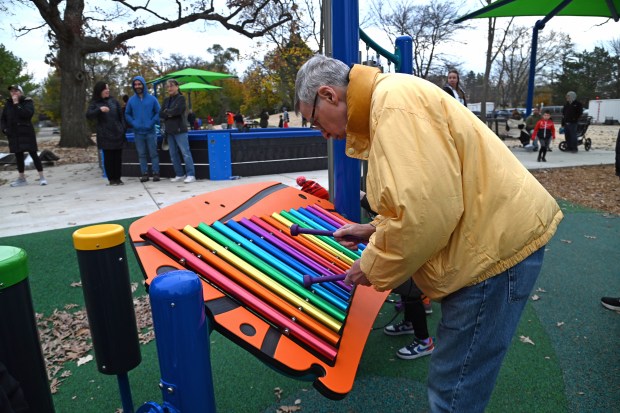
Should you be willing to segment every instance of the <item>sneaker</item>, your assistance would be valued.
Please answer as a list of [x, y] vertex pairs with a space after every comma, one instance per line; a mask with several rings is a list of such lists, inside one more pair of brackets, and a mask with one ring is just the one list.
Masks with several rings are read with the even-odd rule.
[[145, 182], [149, 181], [149, 179], [148, 174], [143, 174], [140, 178], [140, 182]]
[[431, 301], [427, 296], [423, 295], [421, 297], [423, 304], [425, 312], [428, 315], [433, 313]]
[[12, 182], [10, 184], [11, 187], [18, 187], [27, 185], [27, 181], [26, 178], [21, 178], [21, 177]]
[[601, 300], [601, 304], [606, 308], [615, 311], [620, 311], [620, 298], [616, 297], [602, 297]]
[[188, 176], [184, 179], [184, 183], [191, 183], [196, 182], [196, 178], [193, 176]]
[[169, 180], [172, 182], [180, 182], [187, 178], [184, 176], [176, 176], [176, 177]]
[[117, 185], [124, 185], [124, 182], [120, 179], [119, 179], [115, 182], [117, 182]]
[[42, 187], [43, 186], [47, 185], [47, 180], [45, 178], [41, 178], [39, 181], [39, 183]]
[[153, 182], [158, 182], [160, 181], [160, 177], [159, 173], [154, 173], [153, 176]]
[[404, 359], [410, 360], [429, 355], [433, 352], [434, 348], [434, 344], [433, 340], [430, 336], [428, 339], [428, 343], [424, 343], [424, 341], [416, 338], [415, 337], [412, 343], [402, 348], [397, 351], [397, 357]]
[[410, 334], [414, 334], [414, 330], [411, 322], [403, 321], [399, 322], [401, 323], [386, 326], [383, 331], [387, 335], [395, 336], [400, 335]]

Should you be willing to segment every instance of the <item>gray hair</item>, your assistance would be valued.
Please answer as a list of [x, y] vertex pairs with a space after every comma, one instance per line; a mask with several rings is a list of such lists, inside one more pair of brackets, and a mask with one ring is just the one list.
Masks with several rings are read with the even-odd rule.
[[569, 102], [571, 102], [575, 101], [577, 96], [575, 92], [573, 91], [569, 91], [568, 93], [567, 91], [566, 97], [567, 97]]
[[299, 106], [301, 102], [308, 104], [312, 104], [319, 88], [324, 85], [346, 87], [348, 84], [348, 76], [350, 68], [344, 62], [322, 55], [315, 55], [302, 65], [297, 74], [295, 85], [295, 101], [294, 108], [296, 114], [299, 114]]

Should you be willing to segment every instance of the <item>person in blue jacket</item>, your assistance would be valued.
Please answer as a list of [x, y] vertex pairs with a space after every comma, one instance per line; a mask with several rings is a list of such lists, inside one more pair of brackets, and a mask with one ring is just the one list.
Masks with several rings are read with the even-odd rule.
[[148, 92], [145, 80], [142, 76], [135, 76], [132, 81], [132, 87], [135, 93], [128, 101], [125, 111], [125, 119], [129, 127], [133, 129], [134, 133], [134, 140], [139, 159], [141, 172], [140, 182], [145, 182], [149, 180], [147, 155], [147, 152], [151, 162], [153, 181], [160, 181], [160, 175], [159, 158], [157, 150], [157, 145], [156, 126], [159, 121], [159, 117], [160, 105], [156, 98]]

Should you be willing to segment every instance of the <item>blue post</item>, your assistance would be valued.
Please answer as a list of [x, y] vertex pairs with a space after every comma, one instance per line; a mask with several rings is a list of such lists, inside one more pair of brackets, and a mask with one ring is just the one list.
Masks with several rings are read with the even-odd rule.
[[193, 272], [185, 270], [177, 270], [160, 275], [153, 280], [149, 290], [161, 376], [160, 385], [165, 405], [172, 406], [180, 412], [195, 412], [210, 413], [216, 411], [210, 360], [209, 325], [205, 312], [201, 281]]
[[544, 29], [545, 23], [540, 20], [535, 23], [533, 30], [531, 49], [530, 66], [529, 75], [528, 90], [526, 106], [526, 116], [530, 115], [533, 107], [535, 79], [536, 65], [537, 46], [538, 38], [538, 31]]
[[[333, 194], [336, 210], [347, 218], [355, 222], [360, 222], [361, 216], [359, 192], [360, 194], [361, 165], [359, 160], [347, 157], [345, 153], [345, 140], [332, 141], [333, 149], [332, 160], [334, 171], [334, 183]], [[339, 33], [333, 33], [332, 40], [333, 57], [340, 60], [349, 65], [358, 63], [359, 37], [359, 8], [357, 0], [332, 1], [332, 27], [337, 29]]]
[[399, 64], [397, 68], [396, 68], [399, 73], [413, 74], [413, 53], [412, 38], [409, 36], [400, 36], [396, 38], [395, 44], [396, 52], [399, 58]]

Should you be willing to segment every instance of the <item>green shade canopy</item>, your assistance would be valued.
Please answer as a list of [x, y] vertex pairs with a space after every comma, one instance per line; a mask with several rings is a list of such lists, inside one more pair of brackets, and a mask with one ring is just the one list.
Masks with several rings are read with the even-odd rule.
[[188, 83], [180, 84], [179, 89], [182, 91], [191, 91], [204, 90], [217, 89], [221, 89], [221, 87], [203, 83], [191, 82]]
[[[615, 21], [619, 21], [620, 4], [620, 0], [498, 0], [487, 6], [464, 16], [456, 20], [455, 23], [459, 23], [473, 18], [513, 17], [520, 16], [546, 16], [550, 15], [559, 16], [575, 16], [604, 17], [613, 19]], [[560, 10], [553, 13], [556, 9]]]
[[194, 68], [188, 68], [167, 74], [161, 77], [147, 82], [147, 83], [156, 85], [170, 79], [174, 79], [181, 83], [189, 83], [191, 82], [208, 84], [212, 81], [217, 80], [234, 77], [232, 74], [213, 72]]

